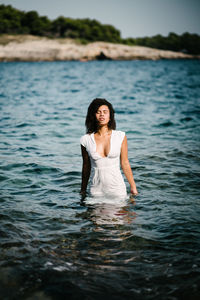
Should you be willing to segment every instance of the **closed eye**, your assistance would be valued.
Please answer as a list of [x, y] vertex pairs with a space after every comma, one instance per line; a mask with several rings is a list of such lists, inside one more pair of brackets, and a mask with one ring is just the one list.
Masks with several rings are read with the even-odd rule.
[[[102, 111], [104, 114], [108, 113], [108, 110], [103, 110], [105, 111]], [[100, 111], [98, 111], [97, 110], [97, 114], [100, 114], [102, 112]]]

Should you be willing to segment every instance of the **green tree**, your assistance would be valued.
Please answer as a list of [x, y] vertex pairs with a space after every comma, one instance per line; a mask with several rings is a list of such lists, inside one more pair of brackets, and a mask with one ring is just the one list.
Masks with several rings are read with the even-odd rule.
[[121, 36], [120, 31], [111, 25], [104, 25], [94, 19], [84, 18], [86, 19], [74, 19], [61, 16], [51, 22], [46, 16], [41, 16], [35, 11], [24, 12], [14, 8], [10, 5], [0, 5], [0, 33], [15, 34], [23, 34], [28, 33], [34, 35], [58, 37], [62, 38], [67, 37], [81, 40], [85, 42], [96, 41], [103, 41], [115, 43], [123, 43], [127, 45], [138, 45], [150, 47], [167, 50], [180, 51], [192, 54], [200, 54], [200, 36], [196, 34], [191, 34], [187, 32], [180, 36], [172, 32], [171, 31], [166, 38], [159, 34], [152, 37], [132, 38], [122, 39]]
[[63, 37], [65, 36], [65, 32], [67, 27], [66, 17], [65, 19], [63, 16], [58, 17], [56, 20], [55, 19], [52, 23], [51, 27], [52, 33], [56, 36]]
[[196, 34], [190, 34], [186, 32], [181, 37], [181, 42], [180, 40], [182, 50], [185, 52], [193, 54], [200, 54], [200, 36]]
[[20, 33], [21, 25], [21, 16], [22, 18], [23, 13], [13, 8], [9, 4], [8, 6], [2, 5], [0, 5], [0, 21], [1, 19], [0, 26], [0, 33]]

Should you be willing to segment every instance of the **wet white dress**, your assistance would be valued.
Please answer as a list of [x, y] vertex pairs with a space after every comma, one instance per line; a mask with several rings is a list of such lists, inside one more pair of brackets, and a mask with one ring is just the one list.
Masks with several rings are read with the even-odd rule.
[[120, 170], [120, 157], [121, 147], [125, 134], [123, 131], [112, 130], [110, 141], [110, 151], [106, 157], [102, 157], [96, 150], [96, 144], [94, 136], [94, 133], [85, 135], [81, 137], [80, 142], [86, 149], [89, 155], [91, 163], [90, 190], [90, 194], [93, 196], [103, 196], [126, 197], [127, 195], [126, 186]]

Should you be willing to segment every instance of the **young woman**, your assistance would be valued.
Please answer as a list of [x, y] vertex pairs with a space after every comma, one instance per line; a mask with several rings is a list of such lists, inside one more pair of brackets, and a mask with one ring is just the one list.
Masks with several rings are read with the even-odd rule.
[[127, 195], [126, 187], [120, 169], [120, 162], [123, 171], [130, 185], [130, 192], [136, 196], [138, 193], [128, 158], [128, 154], [127, 139], [124, 132], [115, 130], [116, 126], [114, 115], [114, 110], [111, 104], [107, 100], [99, 98], [95, 98], [89, 106], [85, 123], [87, 132], [80, 140], [83, 160], [81, 192], [84, 196], [86, 192], [88, 181], [91, 175], [90, 194], [93, 196], [101, 196], [126, 197]]

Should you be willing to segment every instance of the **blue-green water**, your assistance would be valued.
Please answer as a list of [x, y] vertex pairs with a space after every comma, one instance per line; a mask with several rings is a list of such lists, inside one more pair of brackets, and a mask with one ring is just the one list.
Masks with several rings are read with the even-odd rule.
[[[0, 294], [3, 299], [100, 299], [105, 296], [114, 299], [199, 299], [200, 291], [200, 199], [199, 187], [200, 169], [199, 139], [200, 85], [200, 61], [174, 61], [90, 62], [0, 63], [0, 194]], [[139, 194], [134, 203], [130, 200], [123, 206], [107, 204], [87, 205], [82, 201], [79, 193], [81, 178], [81, 162], [79, 139], [85, 133], [84, 123], [88, 105], [94, 97], [104, 97], [112, 103], [116, 112], [117, 129], [125, 131], [128, 139], [129, 157]]]

